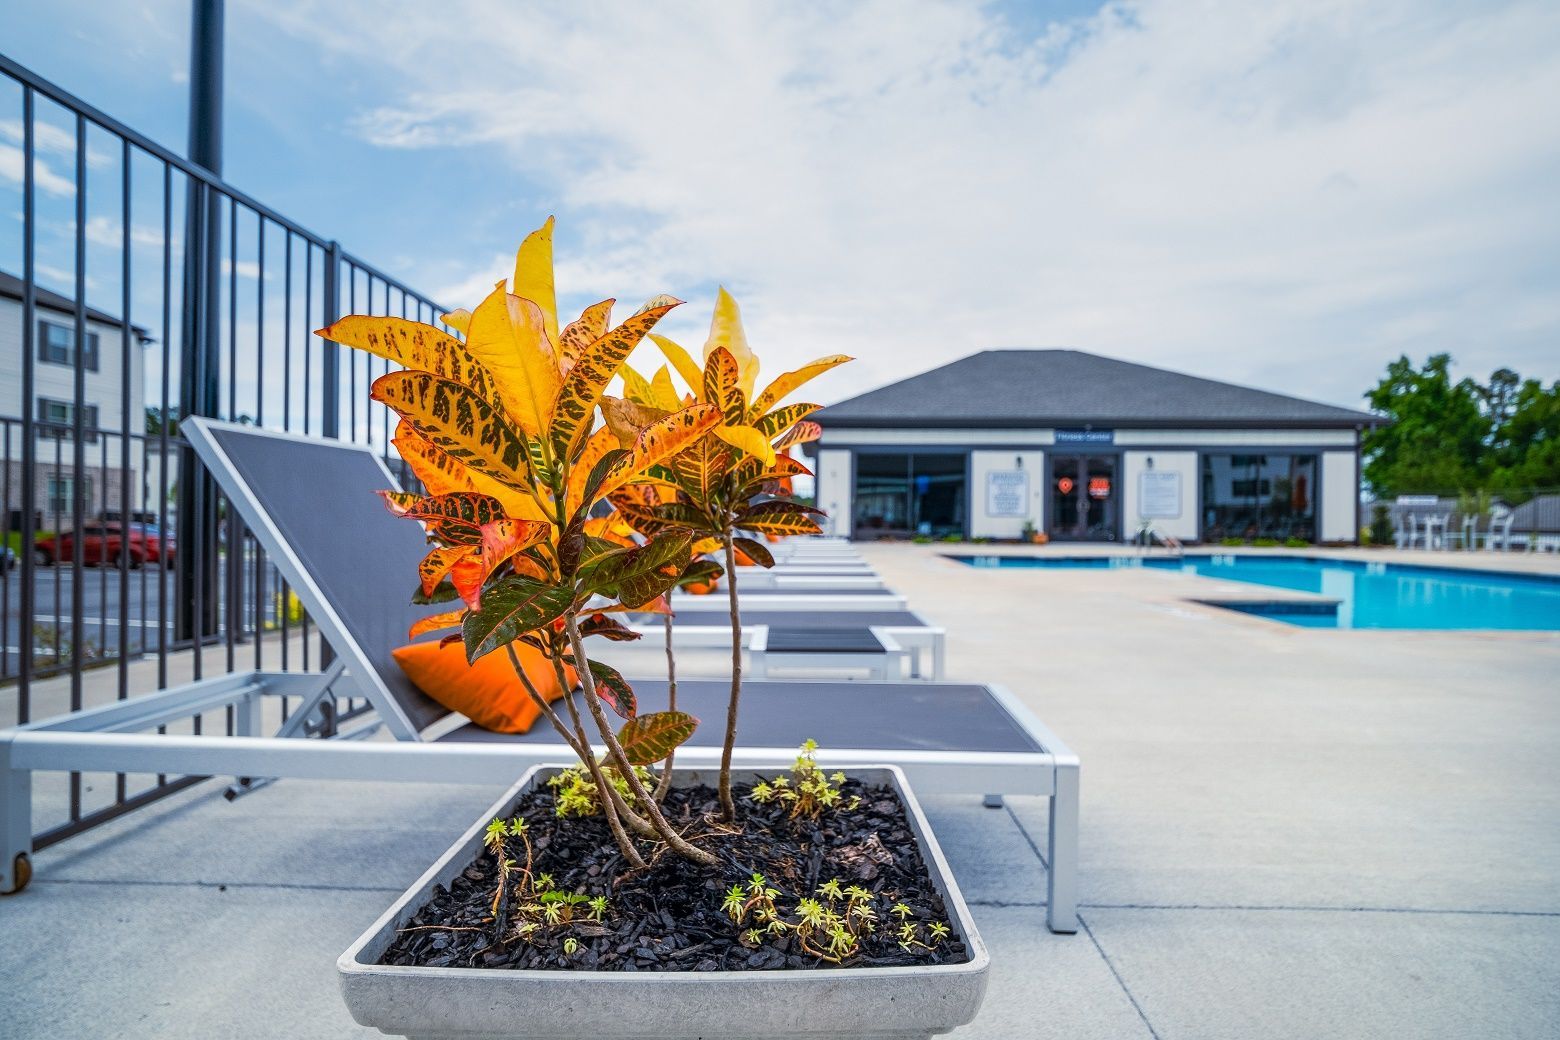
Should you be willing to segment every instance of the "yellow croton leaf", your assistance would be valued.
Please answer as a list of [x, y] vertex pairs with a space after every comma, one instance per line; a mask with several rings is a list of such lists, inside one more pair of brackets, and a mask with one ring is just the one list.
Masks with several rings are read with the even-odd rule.
[[544, 327], [544, 317], [536, 303], [506, 292], [502, 282], [496, 288], [473, 312], [466, 342], [467, 350], [485, 367], [493, 380], [495, 392], [506, 413], [529, 438], [543, 438], [563, 376]]
[[633, 540], [634, 529], [624, 521], [620, 515], [615, 512], [603, 517], [598, 517], [587, 520], [583, 527], [583, 532], [586, 536], [601, 538], [625, 546], [632, 546], [638, 543]]
[[559, 338], [559, 357], [561, 371], [566, 375], [585, 348], [605, 334], [610, 325], [611, 310], [615, 304], [615, 299], [607, 299], [587, 308], [580, 317], [563, 329]]
[[481, 526], [480, 556], [483, 582], [500, 565], [521, 551], [544, 540], [553, 531], [553, 525], [543, 521], [527, 521], [510, 518], [503, 518]]
[[666, 337], [652, 333], [649, 337], [660, 349], [684, 381], [696, 395], [702, 393], [704, 376], [702, 368], [683, 347]]
[[386, 405], [408, 422], [417, 433], [470, 470], [477, 470], [521, 492], [527, 491], [524, 445], [502, 410], [479, 397], [465, 385], [423, 372], [393, 371], [374, 380], [369, 397]]
[[654, 405], [653, 392], [650, 382], [630, 366], [624, 365], [618, 373], [623, 385], [623, 398], [631, 402], [642, 405]]
[[544, 520], [545, 516], [535, 499], [480, 472], [467, 467], [419, 434], [409, 422], [403, 419], [398, 425], [392, 443], [413, 474], [423, 485], [429, 495], [469, 492], [485, 494], [499, 499], [507, 516], [525, 520]]
[[597, 497], [605, 497], [618, 488], [642, 476], [644, 471], [683, 450], [718, 424], [720, 420], [719, 410], [709, 404], [696, 404], [651, 423], [639, 433], [629, 454], [612, 468]]
[[352, 314], [315, 333], [329, 340], [387, 359], [409, 370], [426, 372], [462, 383], [485, 397], [489, 391], [489, 376], [469, 352], [465, 344], [434, 326], [403, 318]]
[[465, 608], [439, 613], [419, 619], [410, 626], [407, 636], [408, 640], [412, 640], [425, 633], [459, 626], [467, 612]]
[[668, 412], [675, 411], [685, 406], [682, 400], [678, 395], [673, 382], [670, 370], [666, 365], [661, 365], [650, 382], [650, 398], [646, 403]]
[[748, 454], [760, 458], [766, 466], [772, 466], [775, 461], [775, 451], [769, 440], [752, 427], [721, 425], [713, 431], [716, 437]]
[[463, 335], [467, 334], [471, 316], [470, 310], [465, 308], [458, 308], [441, 316], [441, 321]]
[[477, 548], [473, 546], [461, 545], [433, 548], [420, 562], [418, 568], [420, 584], [424, 595], [431, 595], [445, 576], [449, 574], [460, 561], [477, 553]]
[[761, 417], [793, 391], [819, 375], [854, 359], [846, 355], [830, 355], [815, 360], [799, 369], [784, 373], [769, 384], [753, 403], [749, 413], [755, 420]]
[[731, 354], [737, 365], [739, 373], [738, 383], [745, 397], [751, 397], [755, 384], [759, 366], [758, 359], [748, 345], [742, 323], [740, 311], [735, 299], [721, 286], [717, 293], [717, 298], [708, 337], [704, 346], [703, 355], [707, 365], [712, 352], [722, 346]]
[[566, 515], [572, 517], [582, 504], [585, 485], [591, 472], [604, 455], [620, 446], [618, 438], [610, 428], [604, 425], [596, 430], [588, 439], [580, 456], [571, 467], [567, 490]]
[[598, 338], [582, 352], [564, 380], [554, 403], [549, 432], [555, 450], [560, 458], [571, 456], [580, 439], [588, 432], [590, 420], [605, 389], [646, 333], [667, 313], [682, 302], [674, 297], [662, 295], [655, 297], [631, 317]]
[[656, 408], [627, 399], [602, 396], [600, 407], [606, 426], [616, 438], [620, 447], [632, 448], [641, 431], [653, 423], [668, 416], [671, 411]]
[[518, 250], [511, 290], [513, 294], [535, 304], [540, 311], [548, 343], [555, 347], [560, 343], [554, 275], [553, 252], [553, 231], [555, 220], [550, 215], [542, 226], [527, 236]]

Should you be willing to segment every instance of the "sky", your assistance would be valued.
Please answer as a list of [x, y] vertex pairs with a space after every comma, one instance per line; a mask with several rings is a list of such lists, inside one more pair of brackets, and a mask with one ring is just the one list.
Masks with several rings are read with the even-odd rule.
[[[561, 303], [569, 311], [615, 296], [622, 316], [659, 291], [689, 300], [663, 324], [673, 339], [701, 345], [717, 284], [742, 302], [750, 342], [771, 374], [832, 352], [860, 359], [814, 383], [810, 398], [826, 404], [989, 347], [1070, 347], [1355, 407], [1392, 358], [1451, 352], [1459, 373], [1483, 377], [1501, 365], [1550, 382], [1560, 375], [1560, 3], [1295, 0], [1256, 2], [964, 3], [924, 0], [841, 3], [550, 3], [228, 0], [225, 176], [232, 184], [447, 305], [472, 305], [509, 271], [521, 237], [554, 213]], [[189, 3], [160, 0], [8, 0], [2, 52], [182, 154], [187, 140]], [[15, 94], [0, 93], [0, 250], [5, 265], [17, 238]], [[660, 363], [647, 348], [633, 359], [643, 369]]]

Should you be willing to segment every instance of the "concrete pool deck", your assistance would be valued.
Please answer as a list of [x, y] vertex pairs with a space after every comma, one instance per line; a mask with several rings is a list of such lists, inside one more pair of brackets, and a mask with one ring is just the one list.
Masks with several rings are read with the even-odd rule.
[[[947, 628], [949, 677], [1006, 684], [1079, 752], [1083, 763], [1081, 895], [1084, 930], [1069, 938], [1044, 931], [1043, 868], [1034, 842], [1045, 834], [1045, 802], [1018, 798], [993, 811], [973, 799], [929, 799], [928, 812], [993, 953], [994, 977], [981, 1017], [958, 1037], [1553, 1037], [1560, 1027], [1560, 633], [1396, 632], [1304, 629], [1187, 602], [1188, 583], [1227, 584], [1152, 570], [974, 569], [942, 558], [943, 552], [1083, 552], [1081, 548], [865, 544], [860, 551], [916, 611]], [[340, 1037], [375, 1034], [353, 1025], [335, 989], [333, 959], [496, 795], [491, 788], [282, 782], [228, 804], [210, 783], [39, 854], [37, 881], [22, 897], [0, 900], [0, 1033], [22, 1037]], [[1477, 554], [1374, 552], [1367, 557], [1452, 565], [1493, 565]], [[660, 650], [613, 646], [613, 661], [643, 674], [661, 667]], [[1494, 555], [1496, 568], [1560, 574], [1560, 558]], [[719, 674], [724, 655], [704, 650], [680, 655], [685, 673]]]

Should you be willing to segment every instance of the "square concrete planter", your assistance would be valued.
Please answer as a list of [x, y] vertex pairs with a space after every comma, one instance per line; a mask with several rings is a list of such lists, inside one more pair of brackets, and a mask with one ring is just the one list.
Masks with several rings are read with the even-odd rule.
[[[971, 959], [966, 963], [922, 966], [715, 972], [636, 972], [403, 967], [377, 964], [395, 936], [441, 885], [447, 885], [480, 854], [483, 829], [492, 818], [508, 816], [521, 795], [563, 767], [533, 767], [337, 960], [343, 996], [357, 1023], [416, 1040], [509, 1040], [588, 1037], [609, 1040], [717, 1037], [723, 1040], [842, 1037], [927, 1038], [973, 1021], [988, 985], [989, 956], [925, 818], [898, 767], [845, 767], [852, 778], [893, 788], [904, 805], [923, 860]], [[676, 770], [676, 784], [714, 783], [708, 771]], [[734, 779], [751, 783], [754, 772], [735, 773]]]

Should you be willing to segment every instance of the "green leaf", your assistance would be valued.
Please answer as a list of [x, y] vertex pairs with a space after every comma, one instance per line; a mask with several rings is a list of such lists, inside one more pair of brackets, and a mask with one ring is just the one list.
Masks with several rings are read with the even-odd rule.
[[604, 614], [598, 613], [590, 616], [580, 626], [581, 637], [601, 636], [611, 641], [627, 642], [641, 639], [643, 634]]
[[573, 602], [573, 590], [565, 586], [554, 586], [523, 575], [512, 575], [495, 582], [484, 590], [479, 609], [469, 612], [461, 628], [469, 662], [475, 660], [524, 634], [549, 624], [563, 614]]
[[689, 714], [678, 711], [664, 711], [637, 716], [625, 724], [618, 733], [618, 740], [631, 764], [648, 765], [664, 759], [694, 734], [699, 721]]
[[718, 579], [724, 575], [724, 568], [712, 560], [704, 559], [698, 559], [691, 562], [678, 579], [678, 584], [701, 583]]
[[[672, 569], [672, 580], [686, 565], [690, 553], [691, 535], [686, 532], [673, 532], [658, 536], [645, 544], [605, 558], [587, 571], [582, 571], [580, 578], [586, 590], [618, 597], [623, 583], [633, 583], [664, 568]], [[635, 600], [624, 600], [632, 605], [640, 605], [659, 593]]]
[[633, 720], [637, 714], [637, 701], [631, 686], [617, 670], [606, 664], [595, 660], [588, 660], [588, 665], [595, 680], [596, 694], [622, 718]]
[[712, 523], [709, 517], [695, 505], [681, 502], [669, 502], [652, 507], [652, 513], [670, 526], [687, 528], [691, 530], [719, 533], [720, 528]]
[[734, 538], [734, 546], [750, 558], [756, 565], [766, 568], [772, 568], [775, 564], [773, 556], [764, 544], [751, 538], [738, 536]]
[[429, 605], [450, 602], [460, 597], [451, 580], [444, 578], [431, 594], [425, 593], [419, 584], [410, 601], [414, 605]]

